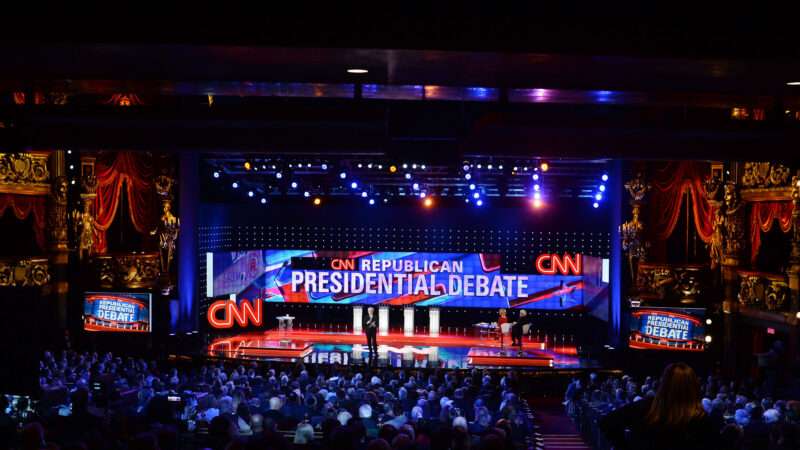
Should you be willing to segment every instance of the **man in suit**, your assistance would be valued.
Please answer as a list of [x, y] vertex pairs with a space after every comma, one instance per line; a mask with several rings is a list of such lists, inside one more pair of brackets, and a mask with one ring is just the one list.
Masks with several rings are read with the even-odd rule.
[[371, 358], [377, 357], [377, 337], [378, 319], [375, 313], [374, 307], [369, 306], [367, 310], [367, 314], [363, 320], [363, 328], [366, 334], [369, 356]]
[[522, 347], [522, 338], [525, 325], [529, 325], [531, 322], [531, 317], [528, 317], [526, 310], [522, 309], [519, 313], [519, 317], [517, 321], [514, 322], [511, 328], [512, 346], [517, 346]]

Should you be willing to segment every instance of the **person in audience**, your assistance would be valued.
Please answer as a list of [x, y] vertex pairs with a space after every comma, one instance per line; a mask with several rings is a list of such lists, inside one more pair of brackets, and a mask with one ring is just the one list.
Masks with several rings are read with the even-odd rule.
[[611, 412], [601, 420], [600, 427], [610, 442], [618, 449], [672, 449], [679, 448], [685, 450], [719, 448], [720, 442], [719, 432], [710, 417], [704, 411], [700, 400], [700, 386], [698, 378], [692, 368], [682, 362], [668, 365], [662, 375], [655, 398], [636, 402]]

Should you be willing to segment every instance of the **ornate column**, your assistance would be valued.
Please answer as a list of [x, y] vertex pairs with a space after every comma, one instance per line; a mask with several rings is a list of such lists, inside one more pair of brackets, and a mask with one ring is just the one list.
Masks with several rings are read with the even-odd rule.
[[47, 233], [53, 284], [53, 294], [56, 298], [57, 310], [56, 317], [58, 325], [63, 329], [67, 327], [67, 304], [69, 287], [67, 274], [69, 254], [67, 215], [67, 204], [68, 182], [65, 173], [65, 150], [56, 150], [49, 156], [49, 164], [52, 177], [51, 191], [48, 198], [47, 213]]
[[95, 205], [97, 182], [95, 171], [95, 157], [81, 156], [81, 209], [72, 210], [73, 228], [77, 251], [79, 260], [83, 261], [84, 257], [88, 258], [93, 254], [93, 250], [95, 239]]
[[792, 178], [791, 200], [793, 204], [792, 221], [792, 234], [790, 262], [787, 272], [791, 297], [791, 313], [796, 314], [800, 309], [800, 173]]
[[623, 250], [627, 253], [628, 265], [632, 282], [636, 281], [636, 267], [638, 263], [646, 260], [646, 249], [647, 245], [642, 236], [644, 225], [639, 218], [645, 195], [651, 189], [651, 185], [645, 182], [644, 176], [640, 171], [635, 177], [624, 185], [625, 188], [631, 196], [632, 216], [631, 220], [626, 222], [621, 225], [620, 230]]
[[724, 212], [724, 225], [722, 230], [724, 241], [721, 264], [722, 270], [723, 296], [722, 308], [724, 315], [724, 328], [723, 367], [726, 373], [734, 373], [736, 366], [736, 348], [735, 343], [736, 313], [738, 309], [738, 279], [737, 270], [744, 259], [744, 251], [746, 247], [746, 232], [745, 209], [735, 182], [729, 180], [724, 186], [723, 202], [720, 206]]
[[150, 233], [153, 235], [157, 235], [159, 240], [160, 270], [160, 282], [163, 293], [167, 294], [173, 291], [174, 283], [170, 275], [170, 269], [174, 256], [180, 228], [180, 219], [174, 216], [172, 212], [174, 178], [164, 175], [160, 175], [155, 180], [155, 184], [156, 190], [161, 199], [162, 207], [162, 214], [157, 225], [157, 228]]

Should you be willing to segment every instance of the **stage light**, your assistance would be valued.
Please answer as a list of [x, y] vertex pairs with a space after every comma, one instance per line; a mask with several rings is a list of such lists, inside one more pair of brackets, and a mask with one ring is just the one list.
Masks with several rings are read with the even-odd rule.
[[254, 192], [252, 191], [248, 191], [248, 197], [252, 197], [251, 198], [254, 196]]
[[595, 196], [595, 199], [599, 201], [603, 198], [601, 193], [597, 193]]
[[607, 174], [603, 174], [601, 178], [603, 182], [608, 180], [608, 176]]
[[261, 200], [261, 204], [265, 204], [267, 203], [267, 199], [262, 197]]
[[423, 164], [420, 166], [422, 170], [426, 170], [426, 166], [427, 165]]
[[600, 192], [604, 192], [606, 190], [606, 186], [604, 185], [600, 185], [599, 188]]
[[74, 180], [71, 180], [71, 184], [74, 185], [76, 184], [76, 180], [72, 179]]
[[549, 169], [549, 163], [545, 162], [542, 162], [540, 165], [540, 167], [543, 172], [547, 172]]
[[477, 169], [481, 169], [482, 167], [482, 165], [480, 164], [478, 164], [476, 165]]
[[275, 177], [278, 179], [282, 179], [282, 173], [280, 172], [276, 172]]
[[220, 176], [219, 172], [218, 171], [214, 171], [213, 173], [213, 177], [215, 178], [219, 178]]
[[467, 164], [466, 163], [463, 167], [463, 169], [465, 172], [470, 170], [470, 166]]
[[313, 167], [312, 166], [312, 165], [311, 163], [307, 163], [306, 167], [309, 168]]
[[466, 173], [468, 174], [465, 174], [465, 178], [466, 180], [470, 180], [472, 177], [470, 173]]
[[419, 190], [419, 184], [417, 183], [413, 183], [412, 187], [414, 191]]
[[480, 194], [478, 192], [474, 192], [476, 193], [473, 193], [472, 197], [475, 199], [479, 199], [480, 198]]
[[476, 185], [474, 184], [470, 184], [469, 187], [470, 190], [474, 190], [476, 189]]
[[389, 168], [390, 173], [395, 173], [397, 171], [397, 167], [395, 165], [391, 165]]
[[313, 199], [313, 203], [316, 207], [317, 206], [321, 205], [321, 198], [317, 197]]
[[307, 198], [310, 197], [310, 192], [306, 191], [302, 194]]
[[423, 203], [426, 208], [429, 208], [433, 206], [433, 202], [432, 198], [428, 197], [424, 199]]
[[542, 205], [542, 203], [540, 199], [534, 199], [532, 203], [533, 207], [537, 209], [541, 207]]
[[515, 172], [519, 171], [518, 170], [518, 166], [514, 166], [512, 170]]
[[533, 196], [534, 198], [534, 200], [540, 200], [541, 198], [541, 193], [539, 192], [535, 192]]
[[358, 168], [362, 168], [364, 166], [360, 163], [358, 163], [357, 166]]
[[67, 150], [66, 153], [68, 154], [72, 154], [72, 150]]
[[712, 342], [712, 336], [710, 335], [706, 335], [704, 340], [707, 344]]
[[599, 208], [599, 204], [598, 202], [594, 202], [592, 206], [594, 207], [592, 208]]
[[405, 179], [407, 179], [407, 180], [412, 178], [411, 174], [410, 173], [406, 173], [405, 175]]
[[470, 199], [469, 198], [465, 198], [465, 203], [470, 203]]
[[373, 205], [375, 204], [375, 200], [373, 199], [369, 199], [369, 205]]
[[407, 169], [408, 168], [408, 164], [406, 163], [405, 162], [402, 166], [403, 169]]
[[709, 325], [713, 324], [712, 323], [712, 319], [711, 318], [707, 318], [706, 320], [706, 324]]
[[361, 197], [364, 198], [368, 197], [368, 193], [365, 191], [364, 190], [361, 194]]
[[539, 175], [537, 174], [533, 174], [532, 177], [533, 180], [535, 181], [539, 180]]
[[251, 170], [251, 163], [249, 161], [245, 161], [244, 164], [245, 171], [246, 170]]
[[345, 179], [347, 176], [346, 172], [341, 172], [339, 175], [340, 179]]
[[388, 198], [384, 198], [383, 201], [384, 203], [388, 203]]
[[364, 74], [368, 73], [368, 69], [358, 68], [352, 68], [345, 70], [350, 74]]
[[534, 184], [533, 189], [538, 192], [540, 189], [540, 185], [538, 184]]
[[324, 163], [321, 165], [321, 169], [323, 170], [327, 170], [328, 169], [328, 165]]
[[477, 200], [476, 204], [477, 206], [481, 206], [483, 205], [483, 201], [479, 199], [480, 200]]
[[488, 164], [487, 167], [488, 170], [492, 170], [493, 166], [492, 164]]
[[296, 181], [292, 181], [294, 182], [291, 182], [291, 188], [296, 188], [298, 187], [298, 183]]
[[527, 172], [529, 169], [527, 166], [522, 169]]
[[499, 165], [498, 168], [499, 170], [503, 170], [504, 166], [503, 165]]
[[271, 167], [273, 170], [276, 169], [276, 165], [273, 164]]
[[415, 163], [413, 164], [412, 165], [412, 169], [417, 169], [417, 164]]
[[370, 163], [367, 165], [368, 169], [372, 169], [373, 165], [374, 164]]
[[240, 186], [239, 185], [238, 182], [233, 182], [232, 185], [233, 188], [236, 189]]
[[358, 187], [358, 183], [355, 181], [351, 182], [351, 185], [350, 185], [352, 189], [357, 189]]
[[425, 198], [427, 195], [428, 194], [424, 191], [423, 191], [419, 193], [419, 197], [421, 198]]

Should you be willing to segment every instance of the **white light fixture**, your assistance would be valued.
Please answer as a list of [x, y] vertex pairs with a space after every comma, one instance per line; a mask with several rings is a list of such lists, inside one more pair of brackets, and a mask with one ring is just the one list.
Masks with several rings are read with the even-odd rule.
[[406, 173], [405, 176], [406, 179], [411, 179], [411, 177], [412, 177], [410, 173]]
[[370, 205], [374, 205], [375, 204], [375, 200], [373, 199], [369, 199], [369, 203]]
[[707, 325], [711, 325], [712, 324], [712, 320], [711, 318], [707, 318], [705, 322], [706, 322]]
[[295, 181], [294, 180], [291, 184], [292, 189], [293, 188], [297, 188], [298, 187], [298, 183]]
[[607, 174], [603, 174], [601, 178], [603, 182], [608, 180], [608, 176]]
[[310, 197], [310, 193], [309, 191], [305, 191], [303, 194], [306, 198]]
[[261, 204], [266, 204], [267, 202], [266, 198], [263, 198], [262, 196], [261, 200]]
[[791, 86], [800, 86], [800, 81], [790, 81], [792, 82], [787, 82], [786, 85]]
[[367, 198], [368, 194], [366, 191], [364, 191], [361, 193], [361, 197], [363, 198]]
[[281, 172], [277, 172], [275, 175], [277, 179], [282, 179], [282, 174]]
[[214, 171], [216, 172], [213, 172], [213, 177], [215, 178], [219, 178], [220, 176], [219, 172], [218, 171]]
[[347, 69], [347, 73], [352, 74], [364, 74], [368, 73], [368, 69], [358, 68], [349, 68], [351, 69]]
[[233, 188], [235, 189], [239, 187], [239, 186], [238, 182], [233, 182], [232, 185]]
[[705, 340], [706, 343], [711, 343], [712, 341], [712, 336], [710, 335], [706, 335], [704, 340]]
[[248, 197], [252, 197], [251, 198], [254, 196], [254, 192], [252, 191], [248, 191]]
[[599, 208], [599, 203], [595, 202], [593, 204], [593, 208]]

